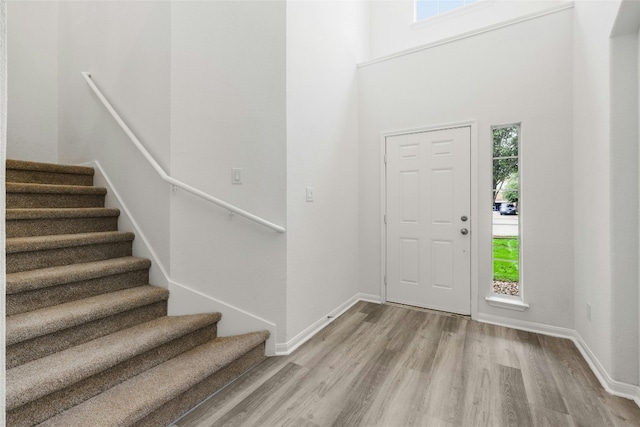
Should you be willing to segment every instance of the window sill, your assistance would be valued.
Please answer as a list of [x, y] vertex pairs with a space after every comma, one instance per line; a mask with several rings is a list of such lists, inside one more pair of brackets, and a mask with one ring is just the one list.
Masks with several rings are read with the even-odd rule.
[[529, 305], [520, 300], [516, 300], [514, 299], [497, 296], [493, 296], [485, 297], [485, 299], [489, 305], [496, 307], [514, 310], [519, 311], [524, 311], [529, 308]]

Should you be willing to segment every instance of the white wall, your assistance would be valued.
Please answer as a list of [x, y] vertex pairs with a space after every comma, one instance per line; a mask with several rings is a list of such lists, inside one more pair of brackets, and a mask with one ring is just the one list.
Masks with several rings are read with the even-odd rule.
[[[638, 266], [638, 204], [639, 195], [638, 172], [638, 28], [640, 24], [640, 8], [636, 2], [629, 1], [617, 2], [577, 2], [575, 11], [574, 116], [575, 147], [574, 151], [576, 199], [574, 208], [583, 215], [576, 215], [575, 230], [576, 262], [575, 307], [576, 329], [609, 381], [635, 385], [640, 383], [638, 364], [640, 357], [638, 286], [639, 277]], [[592, 319], [588, 320], [585, 309], [587, 304], [592, 305]], [[595, 196], [602, 203], [594, 203]]]
[[611, 38], [611, 146], [610, 150], [611, 162], [610, 200], [611, 224], [612, 318], [611, 331], [613, 355], [612, 378], [629, 383], [638, 384], [638, 376], [637, 363], [640, 346], [638, 339], [638, 275], [638, 230], [639, 210], [638, 197], [639, 193], [638, 180], [638, 76], [638, 44], [637, 31], [631, 33]]
[[[286, 225], [286, 43], [286, 2], [172, 2], [171, 7], [171, 171], [178, 179], [280, 225]], [[179, 191], [171, 200], [171, 269], [173, 279], [198, 291], [215, 297], [278, 325], [276, 341], [284, 340], [286, 332], [286, 236], [238, 217], [230, 220], [226, 211]], [[242, 168], [244, 184], [231, 185], [231, 168]]]
[[166, 2], [86, 2], [59, 2], [58, 67], [59, 161], [63, 163], [81, 163], [96, 160], [100, 163], [127, 205], [165, 267], [169, 269], [169, 187], [158, 178], [99, 102], [80, 75], [81, 71], [91, 71], [94, 81], [146, 147], [167, 170], [169, 166], [170, 61], [170, 4]]
[[[307, 327], [323, 319], [333, 310], [359, 292], [358, 270], [358, 94], [356, 64], [365, 58], [367, 51], [366, 38], [369, 6], [363, 2], [287, 2], [287, 271], [287, 342], [294, 338]], [[306, 187], [315, 188], [315, 202], [306, 202]]]
[[9, 158], [34, 161], [58, 162], [58, 116], [57, 112], [58, 94], [57, 80], [58, 76], [58, 2], [37, 1], [29, 2], [13, 2], [7, 2], [8, 57], [8, 120], [7, 133], [8, 141], [7, 154]]
[[637, 327], [640, 313], [638, 302], [639, 282], [638, 260], [639, 252], [638, 238], [639, 230], [638, 140], [639, 136], [638, 103], [638, 32], [640, 26], [640, 3], [632, 1], [621, 1], [611, 30], [610, 49], [610, 175], [611, 285], [612, 300], [610, 332], [612, 355], [611, 377], [616, 380], [636, 385], [640, 384], [638, 365], [640, 353], [639, 331]]
[[[285, 2], [81, 2], [50, 2], [56, 9], [44, 26], [44, 14], [37, 7], [20, 6], [23, 13], [16, 33], [32, 43], [24, 49], [42, 62], [47, 60], [54, 76], [53, 86], [60, 95], [52, 101], [55, 160], [64, 163], [83, 163], [97, 160], [157, 255], [151, 277], [161, 277], [156, 266], [161, 265], [174, 281], [278, 324], [285, 335], [286, 237], [239, 218], [229, 221], [227, 212], [180, 192], [173, 194], [141, 157], [86, 85], [79, 72], [90, 71], [95, 82], [148, 150], [168, 173], [190, 184], [277, 223], [286, 225]], [[28, 39], [28, 29], [54, 27], [51, 38]], [[231, 187], [231, 166], [244, 168], [244, 185]], [[171, 306], [177, 312], [189, 311], [189, 298]], [[29, 86], [12, 86], [18, 95], [29, 94]], [[143, 254], [140, 233], [133, 246], [136, 253]], [[38, 104], [38, 100], [29, 98], [29, 109]], [[190, 294], [183, 287], [174, 293]], [[122, 220], [120, 225], [126, 228], [130, 222]], [[33, 117], [27, 123], [33, 127]]]
[[[480, 314], [499, 316], [567, 328], [573, 328], [573, 228], [572, 173], [572, 10], [564, 11], [392, 59], [363, 66], [360, 70], [360, 274], [361, 292], [380, 293], [380, 205], [380, 135], [386, 132], [475, 119], [478, 125], [478, 176], [474, 177], [477, 187], [479, 218], [472, 218], [472, 236], [478, 241], [478, 310]], [[525, 313], [488, 306], [483, 298], [490, 293], [492, 280], [491, 255], [491, 126], [522, 122], [521, 169], [523, 209], [522, 248], [526, 302], [531, 306]], [[549, 207], [562, 206], [562, 213], [554, 213]]]
[[[610, 218], [611, 214], [608, 202], [610, 197], [610, 177], [611, 173], [609, 135], [610, 124], [609, 63], [609, 36], [618, 6], [617, 2], [577, 2], [574, 11], [574, 132], [574, 209], [576, 214], [574, 220], [575, 272], [575, 328], [600, 363], [607, 372], [612, 372], [611, 322], [612, 310]], [[586, 305], [591, 304], [591, 320], [587, 320]]]
[[539, 12], [568, 2], [559, 0], [481, 0], [477, 3], [462, 9], [458, 9], [414, 24], [414, 0], [380, 0], [371, 2], [371, 29], [370, 34], [372, 59], [436, 41], [501, 23], [527, 14]]

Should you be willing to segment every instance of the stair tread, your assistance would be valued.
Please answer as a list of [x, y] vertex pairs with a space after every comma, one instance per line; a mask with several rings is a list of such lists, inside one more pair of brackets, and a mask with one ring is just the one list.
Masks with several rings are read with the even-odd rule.
[[51, 163], [37, 162], [10, 159], [6, 159], [6, 169], [22, 170], [71, 174], [82, 175], [89, 175], [93, 176], [95, 172], [93, 168], [84, 166], [66, 165], [55, 164]]
[[107, 193], [107, 189], [102, 187], [86, 186], [73, 185], [51, 184], [27, 183], [6, 182], [6, 189], [7, 193], [24, 193], [57, 194], [101, 195], [105, 195]]
[[80, 419], [84, 425], [99, 426], [130, 425], [163, 405], [229, 364], [266, 340], [269, 334], [266, 330], [237, 336], [217, 338], [138, 375], [44, 422], [40, 426], [62, 426], [77, 425]]
[[162, 288], [146, 285], [100, 295], [10, 316], [6, 317], [6, 345], [10, 345], [79, 325], [156, 302], [168, 299], [168, 291]]
[[70, 282], [85, 280], [143, 269], [147, 269], [151, 267], [151, 261], [147, 259], [131, 256], [84, 263], [52, 267], [7, 274], [6, 277], [6, 294], [12, 294], [44, 288]]
[[106, 232], [99, 232], [59, 235], [36, 236], [30, 237], [15, 237], [6, 239], [6, 254], [31, 251], [52, 249], [103, 243], [108, 243], [126, 241], [132, 241], [135, 237], [134, 233], [129, 232], [110, 231]]
[[166, 316], [128, 328], [31, 362], [7, 370], [6, 375], [7, 394], [6, 401], [9, 410], [64, 388], [168, 342], [202, 328], [217, 323], [222, 316], [218, 313], [182, 316], [170, 317]]
[[42, 219], [90, 218], [105, 217], [112, 217], [121, 215], [119, 209], [107, 208], [97, 208], [94, 207], [90, 208], [14, 208], [6, 209], [6, 220]]
[[11, 314], [5, 317], [5, 341], [9, 355], [6, 373], [6, 406], [16, 420], [32, 425], [66, 408], [71, 408], [45, 421], [40, 425], [129, 425], [148, 416], [169, 418], [178, 405], [195, 404], [184, 397], [194, 398], [193, 387], [199, 393], [208, 393], [212, 385], [219, 387], [263, 358], [263, 347], [270, 334], [266, 331], [216, 339], [216, 323], [222, 318], [220, 313], [167, 317], [168, 290], [147, 284], [151, 260], [130, 256], [134, 233], [115, 231], [120, 210], [104, 208], [107, 189], [93, 186], [94, 168], [8, 159], [5, 191], [7, 195], [6, 218], [8, 234], [6, 241], [7, 266], [6, 289]]

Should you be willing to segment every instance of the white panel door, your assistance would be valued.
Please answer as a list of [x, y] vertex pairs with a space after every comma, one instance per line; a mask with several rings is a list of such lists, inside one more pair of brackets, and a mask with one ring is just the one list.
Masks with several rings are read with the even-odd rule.
[[387, 169], [386, 202], [387, 228], [387, 301], [470, 315], [470, 127], [451, 129], [398, 135], [386, 137]]

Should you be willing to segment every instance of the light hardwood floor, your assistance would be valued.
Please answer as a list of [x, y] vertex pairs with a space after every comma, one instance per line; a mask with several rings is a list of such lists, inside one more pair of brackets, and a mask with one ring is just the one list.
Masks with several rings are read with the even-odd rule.
[[382, 305], [360, 302], [289, 356], [270, 358], [177, 421], [176, 427], [229, 426], [435, 426], [640, 426], [640, 409], [632, 401], [612, 396], [605, 392], [571, 341], [476, 322], [469, 319], [391, 305]]

